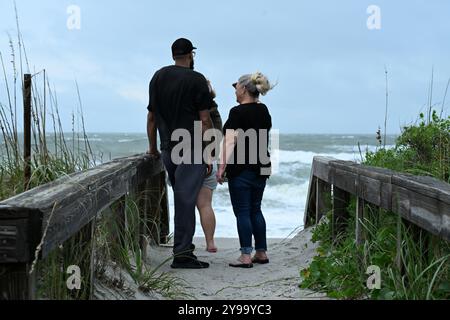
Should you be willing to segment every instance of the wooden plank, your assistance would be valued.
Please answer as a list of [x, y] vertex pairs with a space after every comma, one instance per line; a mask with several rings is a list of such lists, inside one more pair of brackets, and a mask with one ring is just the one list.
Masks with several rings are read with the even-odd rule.
[[40, 241], [41, 235], [42, 214], [35, 210], [27, 210], [4, 206], [0, 206], [0, 264], [11, 263], [23, 263], [28, 262], [34, 259], [35, 249]]
[[393, 210], [401, 215], [405, 219], [432, 233], [450, 241], [449, 235], [450, 231], [449, 219], [450, 205], [436, 199], [428, 197], [413, 191], [394, 185], [393, 188]]
[[112, 235], [111, 242], [115, 248], [125, 248], [125, 243], [124, 234], [126, 227], [126, 196], [124, 195], [116, 202], [111, 205], [111, 212], [112, 210], [110, 230], [112, 231]]
[[375, 179], [369, 177], [363, 176], [359, 176], [358, 183], [358, 190], [356, 195], [364, 200], [369, 203], [379, 206], [381, 205], [381, 193], [382, 183]]
[[394, 173], [395, 175], [395, 172], [391, 170], [387, 169], [369, 166], [365, 166], [359, 165], [357, 168], [357, 173], [360, 175], [368, 177], [379, 181], [385, 183], [391, 183], [391, 178]]
[[322, 218], [324, 216], [330, 211], [332, 210], [331, 205], [331, 185], [320, 179], [317, 179], [316, 188], [316, 224], [318, 224]]
[[350, 193], [356, 195], [357, 191], [356, 187], [358, 179], [358, 175], [354, 173], [340, 169], [341, 168], [336, 168], [332, 171], [334, 176], [332, 180], [334, 185], [340, 189]]
[[312, 169], [312, 172], [313, 176], [317, 177], [326, 182], [331, 183], [330, 178], [330, 168], [331, 170], [330, 162], [334, 160], [336, 160], [335, 159], [327, 157], [314, 157]]
[[358, 174], [358, 171], [361, 166], [358, 163], [350, 161], [346, 161], [334, 159], [334, 160], [329, 162], [329, 165], [334, 168], [357, 174]]
[[153, 177], [149, 180], [147, 184], [148, 204], [149, 204], [148, 208], [147, 227], [149, 231], [150, 237], [153, 243], [159, 245], [161, 231], [160, 227], [161, 223], [161, 204], [162, 198], [160, 182], [161, 184], [161, 174]]
[[304, 224], [305, 228], [306, 228], [310, 227], [313, 223], [313, 218], [315, 213], [315, 209], [316, 187], [316, 183], [318, 178], [314, 176], [314, 170], [312, 170], [311, 173], [307, 196], [306, 201], [306, 205], [304, 215]]
[[[95, 241], [94, 237], [95, 227], [95, 219], [94, 219], [73, 236], [70, 241], [66, 242], [60, 256], [61, 262], [61, 267], [64, 266], [65, 268], [69, 265], [75, 265], [80, 268], [81, 280], [81, 290], [71, 290], [69, 294], [72, 298], [77, 300], [82, 299], [87, 300], [91, 299], [93, 292], [95, 267], [94, 269], [95, 247]], [[69, 258], [74, 259], [70, 262]]]
[[424, 196], [436, 199], [450, 205], [450, 184], [444, 182], [431, 177], [417, 176], [402, 174], [393, 174], [392, 183], [398, 186], [415, 192]]
[[393, 186], [391, 183], [387, 183], [383, 182], [381, 186], [381, 203], [379, 207], [380, 207], [388, 211], [392, 211], [392, 192]]
[[346, 228], [349, 215], [347, 209], [350, 202], [350, 194], [347, 192], [333, 185], [333, 220], [332, 218], [333, 239], [337, 239], [339, 237], [344, 233]]
[[137, 184], [140, 184], [145, 182], [150, 178], [156, 175], [158, 175], [165, 171], [164, 166], [161, 160], [157, 160], [152, 158], [146, 157], [139, 164], [137, 167]]
[[34, 271], [30, 276], [31, 265], [26, 263], [15, 263], [13, 264], [6, 264], [0, 265], [0, 300], [11, 300], [15, 301], [20, 300], [36, 300], [36, 276]]

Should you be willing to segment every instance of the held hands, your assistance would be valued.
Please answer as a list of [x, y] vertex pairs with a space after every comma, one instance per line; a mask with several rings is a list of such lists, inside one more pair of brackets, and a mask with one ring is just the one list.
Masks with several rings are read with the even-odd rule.
[[220, 166], [216, 175], [217, 182], [221, 185], [223, 185], [223, 184], [225, 180], [225, 168], [221, 166]]

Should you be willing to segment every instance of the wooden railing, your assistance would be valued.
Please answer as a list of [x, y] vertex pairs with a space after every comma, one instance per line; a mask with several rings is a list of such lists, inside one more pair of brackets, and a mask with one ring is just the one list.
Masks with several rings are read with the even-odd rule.
[[[356, 196], [356, 243], [362, 243], [362, 223], [365, 216], [366, 204], [374, 206], [399, 214], [402, 219], [450, 242], [450, 184], [438, 180], [433, 178], [403, 174], [386, 169], [364, 166], [353, 162], [343, 161], [325, 157], [314, 157], [305, 215], [305, 226], [310, 226], [318, 222], [328, 212], [332, 212], [332, 222], [333, 237], [336, 237], [346, 229], [349, 215], [347, 210], [351, 195]], [[397, 243], [398, 250], [401, 240], [398, 236]]]
[[81, 229], [89, 226], [99, 213], [113, 205], [115, 218], [119, 225], [125, 227], [125, 198], [133, 194], [138, 200], [142, 224], [147, 224], [139, 228], [141, 233], [141, 245], [144, 254], [147, 243], [146, 239], [150, 238], [162, 243], [166, 242], [169, 232], [169, 214], [165, 171], [160, 160], [151, 159], [144, 155], [139, 155], [115, 160], [85, 171], [68, 176], [11, 198], [0, 203], [0, 299], [34, 299], [36, 290], [35, 282], [36, 274], [32, 266], [36, 259], [44, 259], [54, 250], [79, 233]]

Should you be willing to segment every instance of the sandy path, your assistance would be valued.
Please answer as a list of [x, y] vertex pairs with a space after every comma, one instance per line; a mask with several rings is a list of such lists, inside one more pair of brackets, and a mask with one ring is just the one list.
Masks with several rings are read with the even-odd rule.
[[[205, 251], [205, 245], [202, 239], [195, 239], [196, 249], [195, 253], [201, 260], [210, 262], [210, 268], [201, 270], [174, 270], [170, 268], [171, 261], [164, 264], [161, 271], [170, 273], [187, 281], [186, 291], [196, 299], [203, 300], [221, 299], [226, 300], [274, 300], [281, 299], [285, 300], [314, 299], [326, 299], [324, 295], [297, 288], [300, 281], [299, 269], [307, 266], [315, 254], [316, 246], [310, 242], [311, 234], [310, 230], [301, 231], [294, 239], [278, 240], [269, 240], [269, 256], [271, 263], [267, 265], [257, 265], [252, 269], [235, 269], [228, 266], [228, 262], [233, 262], [239, 255], [239, 244], [238, 239], [217, 239], [218, 253], [212, 254]], [[151, 266], [156, 266], [170, 258], [172, 251], [172, 247], [153, 247], [149, 252], [149, 259]]]

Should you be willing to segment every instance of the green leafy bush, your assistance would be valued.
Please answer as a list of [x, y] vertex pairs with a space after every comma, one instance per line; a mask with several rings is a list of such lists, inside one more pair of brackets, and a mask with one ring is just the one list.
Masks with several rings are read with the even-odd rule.
[[419, 175], [433, 176], [439, 179], [450, 183], [450, 117], [446, 118], [440, 118], [434, 110], [430, 123], [426, 122], [423, 114], [420, 115], [419, 124], [404, 127], [402, 133], [397, 140], [395, 149], [383, 149], [367, 153], [365, 164], [375, 166], [382, 167], [398, 171]]

